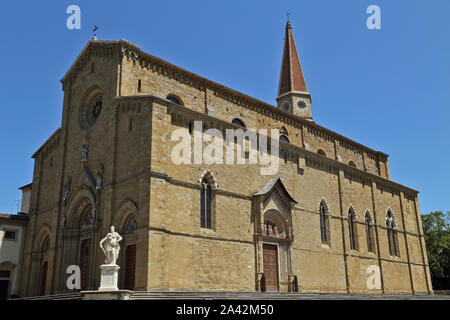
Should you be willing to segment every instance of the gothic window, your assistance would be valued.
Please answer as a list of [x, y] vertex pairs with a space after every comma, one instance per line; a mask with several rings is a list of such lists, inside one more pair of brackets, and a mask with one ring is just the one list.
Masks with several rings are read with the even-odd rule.
[[232, 120], [232, 124], [233, 124], [240, 127], [244, 129], [246, 127], [242, 120], [241, 120], [237, 118], [236, 118]]
[[281, 141], [286, 143], [290, 143], [290, 142], [287, 136], [283, 135], [281, 135], [279, 139]]
[[348, 214], [349, 231], [350, 245], [350, 249], [354, 250], [358, 250], [357, 235], [357, 229], [356, 214], [353, 208], [354, 207], [350, 207]]
[[320, 149], [318, 149], [317, 153], [323, 156], [326, 156], [326, 154], [324, 150]]
[[141, 88], [142, 90], [141, 85], [141, 81], [142, 80], [138, 79], [138, 90], [136, 91], [141, 92]]
[[348, 165], [354, 167], [356, 167], [355, 163], [353, 161], [349, 161]]
[[329, 222], [328, 211], [326, 202], [323, 199], [319, 205], [320, 223], [321, 240], [323, 244], [328, 244], [329, 242], [329, 231], [328, 233], [329, 227]]
[[167, 96], [166, 99], [176, 104], [180, 105], [184, 105], [181, 99], [178, 97], [172, 94], [171, 94]]
[[373, 232], [373, 228], [374, 228], [371, 216], [369, 212], [367, 211], [365, 215], [365, 224], [366, 232], [367, 246], [368, 252], [374, 252]]
[[288, 132], [285, 126], [282, 126], [280, 129], [280, 133], [284, 135], [288, 136]]
[[391, 210], [389, 209], [386, 215], [386, 223], [388, 240], [389, 252], [390, 255], [399, 257], [400, 256], [398, 243], [397, 228], [395, 218]]
[[207, 178], [205, 176], [202, 180], [201, 185], [201, 211], [200, 224], [201, 228], [204, 228], [211, 229], [211, 213], [212, 189], [210, 184]]

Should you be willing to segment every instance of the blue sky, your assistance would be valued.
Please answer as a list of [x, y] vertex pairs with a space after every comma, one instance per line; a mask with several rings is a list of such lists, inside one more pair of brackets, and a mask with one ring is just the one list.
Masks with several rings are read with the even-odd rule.
[[[420, 191], [419, 200], [422, 214], [437, 210], [450, 210], [449, 180], [450, 144], [450, 39], [450, 0], [418, 1], [345, 0], [285, 1], [219, 1], [215, 0], [187, 1], [75, 1], [3, 1], [0, 12], [0, 37], [2, 41], [0, 53], [0, 91], [2, 115], [0, 119], [0, 212], [14, 213], [21, 195], [17, 188], [31, 182], [34, 162], [31, 156], [60, 125], [63, 98], [60, 80], [92, 35], [92, 27], [99, 24], [98, 38], [104, 40], [126, 39], [140, 46], [147, 52], [193, 72], [269, 103], [275, 104], [281, 60], [286, 12], [290, 12], [290, 18], [308, 88], [312, 96], [312, 113], [317, 123], [372, 148], [389, 154], [391, 179]], [[368, 30], [366, 26], [366, 8], [373, 3], [381, 8], [381, 30]], [[67, 7], [73, 3], [81, 7], [81, 30], [66, 29]]]

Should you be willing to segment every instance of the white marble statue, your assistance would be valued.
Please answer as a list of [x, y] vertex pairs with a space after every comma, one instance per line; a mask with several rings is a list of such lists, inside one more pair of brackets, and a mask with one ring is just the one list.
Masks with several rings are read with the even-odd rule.
[[120, 249], [119, 241], [121, 241], [122, 237], [114, 230], [114, 226], [111, 226], [110, 231], [100, 242], [100, 247], [104, 253], [106, 258], [105, 260], [105, 264], [110, 265], [116, 265], [116, 261], [117, 261]]

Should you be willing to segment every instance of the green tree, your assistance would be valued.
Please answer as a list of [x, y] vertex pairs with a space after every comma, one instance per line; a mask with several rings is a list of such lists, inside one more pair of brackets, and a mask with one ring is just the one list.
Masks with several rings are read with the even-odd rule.
[[434, 290], [446, 290], [450, 289], [450, 232], [449, 228], [450, 218], [450, 212], [444, 213], [441, 211], [436, 211], [428, 214], [422, 215], [422, 222], [428, 258], [431, 275], [432, 284]]

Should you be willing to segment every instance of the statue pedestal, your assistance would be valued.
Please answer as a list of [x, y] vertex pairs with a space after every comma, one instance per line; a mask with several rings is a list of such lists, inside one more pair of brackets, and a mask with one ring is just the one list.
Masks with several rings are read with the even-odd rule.
[[113, 264], [104, 264], [100, 266], [101, 272], [101, 279], [100, 286], [98, 290], [101, 291], [117, 291], [118, 289], [118, 270], [121, 268], [117, 265]]

